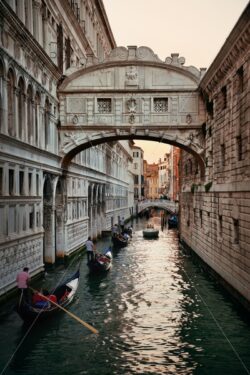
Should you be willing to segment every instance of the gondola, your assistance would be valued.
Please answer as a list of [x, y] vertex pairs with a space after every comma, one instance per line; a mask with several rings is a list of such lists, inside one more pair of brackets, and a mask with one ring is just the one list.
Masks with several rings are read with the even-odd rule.
[[112, 240], [114, 247], [119, 247], [119, 248], [127, 246], [129, 240], [124, 238], [123, 236], [119, 235], [115, 236], [112, 236]]
[[72, 302], [78, 288], [79, 282], [80, 273], [79, 270], [61, 284], [49, 292], [45, 297], [48, 298], [40, 301], [28, 303], [23, 299], [19, 301], [16, 307], [16, 310], [20, 317], [25, 321], [31, 321], [39, 317], [39, 319], [46, 319], [60, 311], [60, 307], [58, 307], [51, 302], [46, 299], [56, 302], [60, 306], [65, 308], [67, 306]]
[[96, 254], [95, 259], [91, 261], [88, 262], [88, 266], [90, 271], [93, 272], [105, 272], [109, 270], [111, 268], [112, 264], [112, 256], [111, 249], [109, 248], [102, 254]]
[[177, 228], [178, 226], [178, 216], [176, 215], [171, 215], [168, 219], [168, 227], [169, 229], [173, 228]]
[[154, 227], [150, 227], [143, 230], [143, 237], [147, 239], [154, 239], [159, 237], [159, 230], [157, 229], [152, 228]]

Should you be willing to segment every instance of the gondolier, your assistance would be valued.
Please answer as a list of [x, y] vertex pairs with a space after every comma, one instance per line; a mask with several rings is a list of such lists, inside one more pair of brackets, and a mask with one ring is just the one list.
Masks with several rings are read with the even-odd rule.
[[89, 236], [87, 241], [86, 242], [87, 258], [88, 263], [91, 262], [93, 262], [95, 257], [94, 255], [95, 247], [93, 242], [90, 236]]
[[29, 299], [29, 294], [28, 287], [30, 279], [29, 270], [29, 268], [28, 267], [24, 267], [23, 271], [21, 271], [17, 274], [16, 278], [17, 286], [19, 290], [20, 294], [20, 298], [24, 298], [27, 302]]

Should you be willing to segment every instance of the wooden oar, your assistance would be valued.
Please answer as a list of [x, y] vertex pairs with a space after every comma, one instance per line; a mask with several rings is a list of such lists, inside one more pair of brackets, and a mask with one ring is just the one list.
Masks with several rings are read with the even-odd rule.
[[74, 319], [87, 328], [94, 333], [96, 334], [100, 333], [96, 329], [87, 323], [85, 322], [81, 319], [55, 302], [50, 300], [49, 298], [40, 293], [36, 290], [30, 287], [29, 287], [32, 291], [37, 293], [41, 296], [46, 300], [56, 306], [60, 309], [62, 310]]

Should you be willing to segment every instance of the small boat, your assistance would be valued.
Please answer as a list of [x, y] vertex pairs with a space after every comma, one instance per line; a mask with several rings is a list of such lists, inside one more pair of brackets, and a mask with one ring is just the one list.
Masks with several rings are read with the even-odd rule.
[[88, 266], [91, 272], [100, 272], [107, 271], [111, 268], [112, 264], [112, 256], [111, 249], [109, 248], [102, 254], [96, 254], [95, 260], [88, 262]]
[[127, 238], [125, 238], [121, 235], [115, 235], [117, 236], [112, 236], [112, 241], [114, 246], [117, 247], [123, 247], [127, 246], [129, 239]]
[[178, 226], [178, 216], [176, 215], [171, 215], [168, 219], [168, 227], [169, 229], [173, 228], [177, 228]]
[[148, 225], [143, 231], [143, 237], [149, 239], [154, 239], [159, 237], [159, 230], [154, 228], [152, 225]]
[[[46, 299], [41, 299], [40, 301], [34, 302], [34, 300], [30, 303], [26, 302], [23, 298], [16, 306], [16, 310], [20, 317], [25, 321], [31, 321], [39, 317], [39, 319], [46, 319], [53, 315], [62, 309], [59, 307], [52, 303], [52, 301], [57, 303], [60, 306], [65, 308], [67, 306], [73, 301], [75, 295], [78, 288], [79, 282], [80, 273], [79, 270], [61, 284], [53, 289], [45, 295]], [[38, 293], [39, 296], [43, 297], [43, 296]], [[48, 300], [49, 298], [51, 301], [50, 303]]]

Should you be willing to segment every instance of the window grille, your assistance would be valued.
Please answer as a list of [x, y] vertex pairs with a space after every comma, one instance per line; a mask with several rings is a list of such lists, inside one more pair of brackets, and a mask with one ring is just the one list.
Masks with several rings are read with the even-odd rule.
[[98, 113], [111, 113], [111, 99], [109, 98], [104, 98], [106, 99], [101, 98], [99, 99], [97, 99]]
[[167, 112], [168, 110], [168, 98], [154, 98], [154, 112], [160, 113]]

